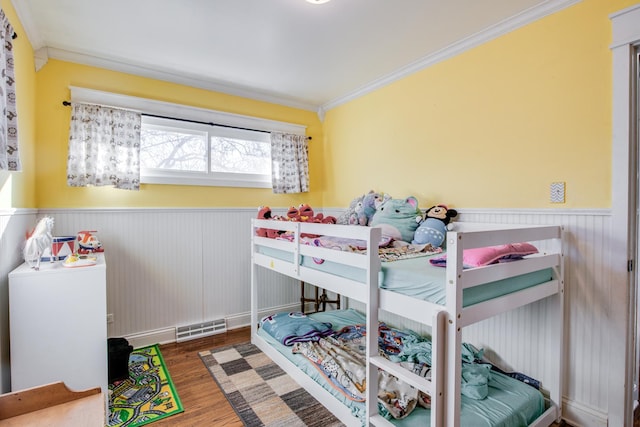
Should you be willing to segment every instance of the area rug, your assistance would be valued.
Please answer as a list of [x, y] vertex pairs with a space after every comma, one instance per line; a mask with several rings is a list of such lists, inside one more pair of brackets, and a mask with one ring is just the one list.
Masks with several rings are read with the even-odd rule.
[[110, 396], [109, 401], [109, 414], [107, 426], [138, 427], [184, 411], [183, 407], [166, 367], [160, 351], [158, 345], [154, 345], [134, 350], [129, 357], [129, 378], [109, 385]]
[[201, 359], [245, 426], [253, 427], [262, 426], [270, 427], [283, 426], [311, 426], [315, 427], [342, 426], [343, 424], [312, 396], [298, 384], [275, 363], [250, 342], [198, 353]]

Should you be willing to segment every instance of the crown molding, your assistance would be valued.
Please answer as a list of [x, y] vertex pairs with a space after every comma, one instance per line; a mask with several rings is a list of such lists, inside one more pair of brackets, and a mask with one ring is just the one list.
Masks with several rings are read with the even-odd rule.
[[322, 105], [318, 110], [324, 112], [358, 98], [435, 64], [451, 58], [464, 52], [508, 33], [554, 13], [578, 3], [583, 0], [550, 0], [540, 5], [535, 6], [485, 29], [405, 66], [390, 74], [377, 79], [362, 87]]
[[537, 20], [578, 3], [583, 0], [549, 0], [542, 4], [528, 9], [518, 14], [407, 65], [390, 74], [375, 80], [343, 96], [321, 105], [316, 105], [298, 100], [257, 91], [253, 89], [202, 77], [138, 64], [132, 64], [116, 58], [100, 57], [85, 53], [70, 51], [45, 45], [43, 38], [34, 23], [27, 2], [19, 0], [11, 0], [19, 18], [35, 51], [39, 51], [39, 55], [36, 59], [39, 67], [43, 66], [48, 58], [56, 59], [169, 82], [241, 97], [318, 113], [319, 120], [323, 121], [326, 111], [367, 94], [435, 64], [455, 56]]

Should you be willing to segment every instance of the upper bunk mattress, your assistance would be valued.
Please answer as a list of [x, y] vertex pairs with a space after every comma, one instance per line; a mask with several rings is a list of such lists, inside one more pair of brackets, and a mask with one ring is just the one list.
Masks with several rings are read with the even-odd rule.
[[[435, 266], [428, 262], [430, 258], [443, 256], [441, 254], [427, 256], [381, 263], [381, 270], [379, 276], [379, 287], [393, 291], [441, 305], [446, 304], [446, 268]], [[463, 306], [466, 307], [546, 282], [552, 279], [552, 269], [545, 269], [488, 283], [463, 290]], [[301, 265], [360, 282], [365, 284], [366, 271], [357, 267], [330, 261], [319, 262], [308, 256], [303, 255]], [[287, 262], [293, 262], [292, 253], [264, 246], [258, 246], [259, 253]]]

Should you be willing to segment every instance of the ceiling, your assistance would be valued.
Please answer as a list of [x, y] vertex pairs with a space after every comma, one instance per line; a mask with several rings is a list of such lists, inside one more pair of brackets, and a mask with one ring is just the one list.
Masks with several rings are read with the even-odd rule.
[[322, 4], [313, 4], [301, 0], [13, 0], [13, 4], [38, 57], [61, 59], [145, 76], [315, 111], [325, 110], [562, 8], [579, 0], [335, 0]]

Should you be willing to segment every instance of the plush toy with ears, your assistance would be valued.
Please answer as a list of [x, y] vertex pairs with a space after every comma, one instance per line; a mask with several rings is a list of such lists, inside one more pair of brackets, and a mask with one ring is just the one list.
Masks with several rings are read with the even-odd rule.
[[382, 205], [385, 202], [391, 199], [391, 196], [387, 194], [375, 192], [372, 190], [365, 195], [362, 201], [362, 210], [365, 217], [364, 224], [362, 223], [362, 219], [359, 218], [361, 225], [369, 225], [373, 216], [376, 212], [378, 207]]
[[458, 213], [455, 209], [448, 209], [446, 205], [435, 205], [425, 211], [425, 218], [420, 223], [414, 234], [414, 237], [411, 243], [416, 244], [430, 244], [434, 248], [442, 246], [446, 237], [447, 226], [452, 218], [456, 217]]
[[382, 229], [382, 235], [407, 242], [411, 242], [415, 231], [421, 218], [421, 212], [419, 208], [417, 198], [410, 196], [405, 199], [390, 199], [380, 205], [373, 216], [369, 225], [372, 227], [378, 227]]

